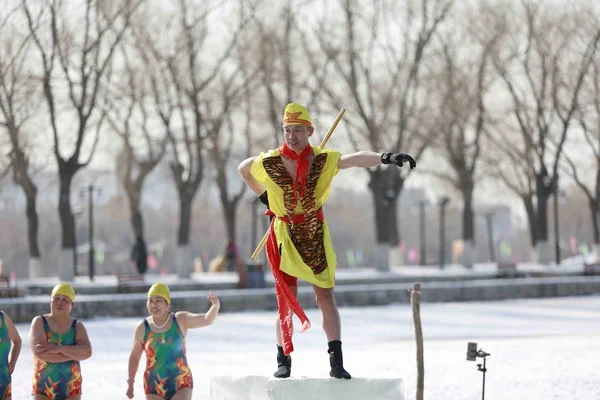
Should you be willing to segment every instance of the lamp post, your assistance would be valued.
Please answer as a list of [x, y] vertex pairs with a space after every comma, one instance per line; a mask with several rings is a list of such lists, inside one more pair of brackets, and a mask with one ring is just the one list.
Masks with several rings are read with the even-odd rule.
[[440, 269], [444, 268], [445, 262], [445, 241], [446, 243], [445, 236], [445, 209], [450, 200], [447, 196], [441, 198], [439, 203], [440, 207], [440, 241], [439, 245], [440, 249]]
[[419, 215], [420, 249], [420, 265], [426, 265], [426, 220], [425, 209], [428, 203], [425, 199], [418, 202], [419, 210]]
[[77, 267], [78, 263], [77, 244], [77, 228], [76, 230], [77, 222], [77, 218], [82, 214], [82, 210], [79, 208], [77, 208], [72, 211], [74, 229], [73, 227], [73, 241], [74, 239], [73, 248], [73, 271], [74, 277], [78, 276], [78, 272]]
[[489, 254], [490, 260], [493, 264], [496, 260], [495, 259], [494, 242], [493, 227], [493, 222], [494, 212], [492, 211], [488, 212], [485, 216], [487, 225], [488, 238]]

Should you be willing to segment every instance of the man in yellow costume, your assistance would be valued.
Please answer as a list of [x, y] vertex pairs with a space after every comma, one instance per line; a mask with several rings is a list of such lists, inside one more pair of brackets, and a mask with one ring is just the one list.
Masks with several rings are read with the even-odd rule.
[[354, 167], [373, 167], [383, 164], [394, 164], [401, 167], [405, 161], [413, 168], [417, 165], [410, 155], [399, 153], [379, 153], [364, 151], [343, 155], [339, 152], [309, 145], [309, 139], [314, 131], [311, 118], [305, 107], [296, 103], [290, 103], [285, 108], [282, 122], [284, 141], [280, 147], [244, 160], [238, 168], [242, 178], [268, 208], [267, 213], [272, 217], [266, 246], [267, 258], [274, 276], [278, 305], [278, 321], [276, 327], [278, 369], [273, 376], [286, 379], [291, 374], [292, 330], [292, 315], [296, 315], [302, 323], [303, 331], [311, 326], [297, 299], [297, 279], [301, 279], [313, 285], [317, 304], [323, 315], [323, 328], [327, 337], [330, 362], [330, 376], [340, 379], [350, 379], [351, 375], [345, 370], [343, 365], [340, 318], [333, 291], [335, 283], [336, 256], [333, 249], [328, 228], [322, 208], [329, 195], [332, 178], [342, 169]]

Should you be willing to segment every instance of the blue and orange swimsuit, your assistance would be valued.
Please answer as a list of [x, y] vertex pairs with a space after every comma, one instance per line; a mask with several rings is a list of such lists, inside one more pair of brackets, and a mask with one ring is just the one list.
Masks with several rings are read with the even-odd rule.
[[9, 372], [9, 354], [12, 346], [12, 342], [9, 336], [8, 329], [5, 322], [4, 313], [0, 311], [1, 324], [0, 333], [0, 400], [11, 398], [11, 376]]
[[178, 324], [174, 314], [173, 313], [171, 327], [166, 332], [160, 333], [153, 332], [150, 328], [147, 320], [144, 320], [145, 331], [142, 345], [146, 354], [147, 361], [144, 376], [144, 384], [145, 394], [152, 394], [160, 396], [167, 400], [171, 399], [177, 392], [185, 388], [193, 388], [193, 381], [191, 371], [187, 363], [185, 343], [185, 337]]
[[[53, 363], [44, 361], [36, 357], [34, 361], [33, 394], [41, 394], [46, 396], [51, 400], [64, 400], [72, 396], [78, 395], [82, 393], [82, 376], [79, 361], [74, 360], [65, 362]], [[50, 327], [46, 318], [42, 316], [44, 330], [49, 344], [67, 346], [76, 344], [76, 330], [77, 320], [73, 320], [70, 330], [66, 333], [60, 334], [51, 331]]]

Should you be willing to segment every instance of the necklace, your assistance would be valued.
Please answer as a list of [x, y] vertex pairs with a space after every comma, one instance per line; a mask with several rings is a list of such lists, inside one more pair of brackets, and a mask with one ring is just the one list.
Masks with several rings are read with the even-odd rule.
[[163, 324], [161, 325], [156, 324], [156, 323], [153, 316], [152, 317], [152, 321], [156, 328], [161, 329], [166, 326], [166, 325], [169, 321], [170, 317], [170, 313], [167, 317], [167, 318]]

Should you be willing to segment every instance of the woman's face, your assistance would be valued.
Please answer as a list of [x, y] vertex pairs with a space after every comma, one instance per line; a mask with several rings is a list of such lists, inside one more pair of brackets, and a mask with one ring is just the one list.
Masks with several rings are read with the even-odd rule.
[[51, 312], [54, 315], [68, 316], [73, 308], [73, 304], [69, 297], [62, 295], [56, 294], [58, 295], [53, 296], [51, 300], [50, 306]]
[[147, 301], [147, 307], [149, 314], [159, 316], [169, 313], [169, 305], [163, 297], [159, 296], [151, 296]]

